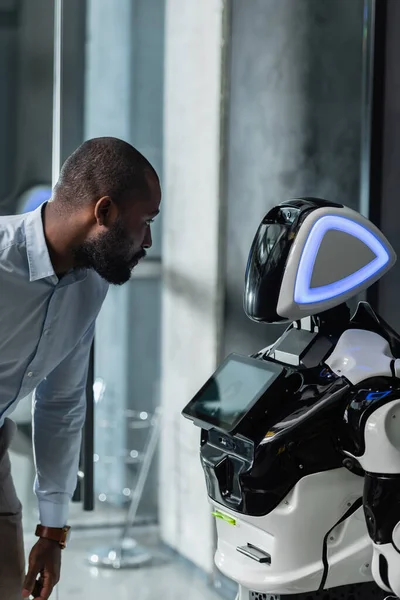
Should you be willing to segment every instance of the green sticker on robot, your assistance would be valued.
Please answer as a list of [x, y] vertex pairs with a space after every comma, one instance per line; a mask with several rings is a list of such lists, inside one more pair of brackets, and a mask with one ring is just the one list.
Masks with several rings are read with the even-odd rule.
[[236, 519], [228, 515], [217, 510], [212, 512], [212, 515], [216, 518], [220, 519], [226, 522], [231, 525], [236, 526]]

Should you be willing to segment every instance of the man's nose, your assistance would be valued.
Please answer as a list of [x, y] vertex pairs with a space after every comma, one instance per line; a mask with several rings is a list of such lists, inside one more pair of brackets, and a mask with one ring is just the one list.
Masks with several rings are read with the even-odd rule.
[[143, 248], [147, 249], [151, 248], [152, 244], [152, 237], [150, 227], [148, 227], [146, 233], [142, 246]]

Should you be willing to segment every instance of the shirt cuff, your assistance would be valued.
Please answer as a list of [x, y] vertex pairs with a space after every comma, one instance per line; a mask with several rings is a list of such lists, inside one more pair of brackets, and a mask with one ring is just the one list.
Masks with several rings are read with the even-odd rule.
[[56, 504], [48, 501], [41, 500], [39, 503], [39, 512], [40, 524], [45, 527], [56, 528], [64, 528], [67, 524], [69, 509], [69, 503]]

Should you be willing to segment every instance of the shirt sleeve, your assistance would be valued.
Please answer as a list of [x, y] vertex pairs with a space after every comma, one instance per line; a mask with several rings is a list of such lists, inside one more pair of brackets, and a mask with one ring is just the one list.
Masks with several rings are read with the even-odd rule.
[[76, 488], [81, 444], [82, 430], [86, 415], [86, 389], [90, 350], [94, 335], [94, 321], [77, 346], [36, 388], [33, 401], [33, 440], [36, 474], [34, 490], [39, 502], [40, 524], [49, 527], [64, 527], [67, 523], [70, 502]]

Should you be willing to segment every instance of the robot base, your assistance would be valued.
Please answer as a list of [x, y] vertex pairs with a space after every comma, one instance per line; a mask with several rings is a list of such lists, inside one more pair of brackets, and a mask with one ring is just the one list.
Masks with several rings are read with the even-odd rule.
[[395, 598], [382, 590], [373, 582], [353, 585], [348, 585], [334, 588], [327, 590], [290, 595], [273, 595], [262, 593], [254, 592], [241, 588], [236, 599], [237, 600], [318, 600], [384, 600], [387, 598]]

